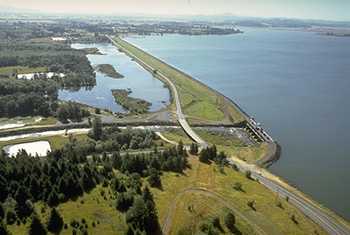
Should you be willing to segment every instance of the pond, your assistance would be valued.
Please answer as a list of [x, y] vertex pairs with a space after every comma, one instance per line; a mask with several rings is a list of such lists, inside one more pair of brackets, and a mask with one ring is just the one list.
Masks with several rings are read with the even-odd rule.
[[[91, 88], [86, 87], [78, 89], [60, 89], [58, 95], [58, 99], [65, 101], [74, 101], [78, 103], [86, 104], [91, 106], [110, 110], [114, 112], [127, 113], [127, 111], [123, 110], [122, 106], [116, 103], [111, 90], [118, 89], [130, 90], [133, 92], [128, 96], [135, 98], [139, 98], [152, 103], [150, 107], [149, 111], [153, 112], [164, 108], [170, 104], [170, 96], [169, 89], [164, 87], [163, 83], [145, 70], [137, 63], [123, 53], [118, 51], [116, 47], [106, 44], [73, 44], [72, 47], [77, 49], [88, 48], [97, 48], [103, 55], [87, 55], [88, 58], [92, 65], [95, 69], [97, 85]], [[109, 64], [113, 66], [116, 71], [125, 77], [120, 79], [111, 78], [101, 72], [97, 71], [96, 67], [101, 64]]]
[[49, 142], [47, 141], [38, 141], [34, 142], [24, 143], [12, 145], [8, 145], [3, 148], [4, 151], [10, 155], [8, 156], [15, 157], [19, 150], [24, 149], [27, 153], [32, 155], [33, 156], [37, 156], [35, 155], [42, 156], [46, 156], [47, 152], [47, 151], [51, 151], [51, 147]]

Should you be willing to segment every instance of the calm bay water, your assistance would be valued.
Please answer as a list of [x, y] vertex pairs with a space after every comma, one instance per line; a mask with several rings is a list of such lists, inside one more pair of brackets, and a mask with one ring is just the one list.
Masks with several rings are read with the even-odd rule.
[[73, 47], [77, 49], [86, 48], [98, 48], [103, 55], [89, 55], [87, 56], [93, 67], [102, 64], [110, 64], [114, 67], [116, 71], [124, 75], [124, 78], [120, 79], [109, 78], [106, 75], [96, 71], [96, 77], [97, 85], [91, 89], [81, 88], [77, 91], [63, 89], [59, 90], [59, 99], [66, 101], [74, 101], [103, 109], [106, 108], [114, 112], [118, 112], [125, 113], [122, 107], [116, 103], [112, 94], [111, 89], [131, 89], [132, 93], [128, 96], [135, 98], [140, 98], [153, 103], [149, 111], [156, 111], [165, 107], [170, 103], [169, 98], [170, 100], [169, 90], [163, 87], [163, 83], [146, 71], [129, 57], [124, 54], [119, 52], [114, 46], [101, 44], [74, 44]]
[[281, 158], [268, 169], [281, 176], [298, 188], [350, 222], [350, 185], [348, 181], [350, 177], [350, 91], [350, 38], [322, 36], [307, 32], [244, 28], [244, 34], [221, 36], [184, 36], [180, 35], [150, 36], [143, 38], [125, 38], [130, 42], [229, 97], [256, 119], [269, 134], [279, 142], [282, 148]]

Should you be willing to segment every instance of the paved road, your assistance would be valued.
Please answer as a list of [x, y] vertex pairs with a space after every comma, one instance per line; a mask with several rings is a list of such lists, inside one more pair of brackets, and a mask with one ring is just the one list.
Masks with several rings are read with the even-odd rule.
[[[348, 229], [339, 222], [320, 209], [312, 203], [295, 194], [261, 175], [252, 171], [252, 177], [259, 179], [259, 183], [260, 182], [273, 191], [278, 192], [280, 196], [284, 197], [289, 196], [289, 202], [293, 204], [322, 227], [329, 233], [333, 235], [350, 235], [350, 230]], [[208, 146], [192, 129], [188, 124], [183, 113], [178, 93], [176, 87], [173, 82], [164, 75], [158, 71], [158, 74], [167, 81], [170, 85], [174, 96], [176, 107], [176, 113], [179, 121], [182, 127], [191, 138], [201, 145], [202, 148]], [[140, 63], [153, 71], [155, 69], [141, 60], [117, 43], [110, 37], [106, 35], [114, 44], [121, 48], [127, 53]], [[258, 167], [255, 165], [243, 165], [233, 161], [234, 160], [230, 160], [231, 164], [235, 164], [243, 171], [252, 170], [252, 166]], [[253, 120], [237, 106], [231, 101], [240, 111], [243, 115], [248, 123], [253, 126], [257, 126], [254, 120]], [[265, 132], [262, 130], [256, 130], [265, 139], [270, 143], [274, 140]]]
[[[157, 74], [167, 81], [171, 88], [172, 92], [173, 93], [176, 107], [176, 114], [180, 124], [186, 133], [195, 141], [200, 144], [200, 148], [204, 148], [208, 146], [203, 139], [198, 136], [189, 125], [186, 120], [184, 115], [182, 109], [179, 96], [177, 89], [175, 85], [170, 79], [160, 72], [157, 72]], [[133, 57], [134, 60], [148, 68], [152, 71], [155, 71], [155, 68], [152, 67], [142, 60], [137, 57], [129, 51], [127, 50], [110, 37], [110, 36], [106, 35], [112, 42], [115, 45], [120, 48], [126, 53]]]
[[258, 173], [253, 172], [255, 171], [252, 169], [258, 167], [252, 164], [250, 165], [243, 165], [236, 162], [232, 160], [229, 160], [231, 164], [236, 164], [239, 169], [243, 171], [251, 170], [253, 179], [256, 179], [271, 190], [276, 193], [283, 198], [289, 197], [289, 202], [296, 206], [298, 208], [305, 214], [312, 219], [323, 228], [330, 234], [339, 235], [350, 235], [350, 230], [345, 227], [332, 217], [309, 201], [297, 195], [274, 182], [264, 177]]

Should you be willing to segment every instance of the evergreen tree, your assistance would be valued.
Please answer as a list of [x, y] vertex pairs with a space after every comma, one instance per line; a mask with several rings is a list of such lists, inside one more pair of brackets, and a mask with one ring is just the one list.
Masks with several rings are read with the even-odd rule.
[[209, 161], [210, 157], [209, 149], [207, 148], [203, 149], [202, 149], [201, 153], [200, 151], [199, 160], [202, 162], [207, 163]]
[[110, 186], [113, 192], [117, 192], [119, 188], [120, 184], [120, 183], [118, 179], [119, 178], [113, 178], [110, 183]]
[[150, 201], [154, 203], [153, 196], [153, 195], [148, 185], [146, 185], [146, 186], [142, 192], [142, 197], [145, 202]]
[[231, 229], [230, 230], [234, 229], [235, 224], [236, 222], [235, 215], [233, 213], [229, 211], [224, 218], [224, 222], [227, 228]]
[[49, 216], [46, 224], [48, 231], [53, 232], [59, 232], [62, 228], [64, 223], [62, 218], [59, 213], [56, 209], [57, 208], [53, 208], [52, 207], [50, 216]]
[[32, 221], [28, 229], [28, 234], [31, 235], [46, 235], [47, 233], [46, 229], [45, 229], [40, 220], [37, 214], [34, 214], [32, 217]]
[[8, 232], [10, 231], [8, 231], [6, 226], [0, 218], [0, 234], [5, 235], [11, 234]]
[[182, 156], [187, 155], [186, 152], [185, 148], [184, 150], [184, 146], [181, 139], [179, 143], [177, 146], [177, 151], [178, 155]]
[[16, 211], [13, 208], [9, 207], [11, 208], [7, 208], [5, 216], [6, 222], [6, 223], [11, 225], [14, 224], [17, 219], [17, 215]]
[[33, 197], [34, 201], [35, 201], [39, 200], [40, 188], [39, 190], [40, 186], [38, 180], [34, 177], [32, 177], [30, 187], [30, 192]]
[[49, 206], [57, 206], [59, 203], [58, 193], [54, 190], [52, 190], [48, 196], [47, 202]]
[[148, 188], [144, 190], [143, 197], [136, 199], [133, 205], [129, 209], [126, 214], [126, 222], [130, 225], [134, 225], [133, 227], [141, 231], [145, 230], [147, 234], [155, 234], [159, 229], [159, 225], [155, 203], [153, 202], [153, 198], [148, 187], [145, 188]]
[[129, 209], [126, 214], [126, 222], [129, 224], [134, 223], [138, 229], [139, 228], [141, 230], [145, 230], [146, 226], [148, 222], [149, 215], [144, 201], [142, 198], [138, 198], [134, 203]]
[[3, 217], [4, 218], [5, 215], [2, 203], [1, 202], [0, 200], [0, 219], [1, 221]]
[[116, 209], [120, 211], [124, 212], [128, 210], [131, 205], [132, 207], [134, 200], [134, 196], [129, 193], [120, 193], [117, 195], [116, 202]]
[[160, 176], [157, 170], [153, 168], [150, 168], [149, 173], [149, 178], [147, 180], [149, 183], [151, 187], [161, 187], [161, 181]]
[[115, 152], [114, 151], [111, 157], [111, 159], [112, 167], [115, 169], [119, 169], [121, 165], [121, 158], [119, 154]]
[[196, 143], [191, 143], [190, 148], [190, 154], [195, 155], [197, 155], [198, 151], [198, 147]]
[[89, 132], [88, 134], [89, 136], [90, 137], [95, 140], [99, 140], [101, 136], [102, 132], [102, 121], [100, 117], [95, 117], [92, 123], [92, 128]]
[[[3, 177], [0, 173], [0, 201], [4, 201], [6, 199], [7, 195], [6, 188], [7, 182], [5, 177]], [[1, 162], [0, 164], [3, 165]], [[2, 158], [1, 156], [0, 159]]]

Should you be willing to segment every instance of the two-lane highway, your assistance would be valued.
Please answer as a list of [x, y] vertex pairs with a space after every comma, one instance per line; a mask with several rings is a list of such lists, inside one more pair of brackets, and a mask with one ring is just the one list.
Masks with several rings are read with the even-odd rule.
[[[289, 202], [293, 204], [322, 227], [329, 233], [333, 235], [350, 235], [350, 230], [343, 225], [324, 211], [309, 201], [300, 196], [295, 194], [287, 189], [268, 179], [259, 174], [254, 172], [254, 168], [259, 167], [255, 165], [244, 165], [234, 161], [230, 160], [230, 164], [236, 164], [242, 171], [251, 170], [252, 172], [252, 177], [259, 180], [259, 182], [263, 184], [267, 187], [281, 196], [285, 198], [287, 195], [289, 198]], [[170, 86], [174, 96], [176, 107], [176, 113], [179, 121], [182, 127], [187, 134], [194, 140], [201, 145], [202, 148], [208, 146], [203, 139], [198, 136], [188, 124], [183, 113], [177, 89], [173, 82], [170, 79], [160, 72], [157, 74], [168, 82]], [[120, 48], [127, 54], [133, 58], [139, 63], [150, 69], [152, 71], [156, 70], [155, 69], [137, 57], [129, 51], [116, 42], [110, 37], [106, 35], [112, 42], [115, 45]], [[254, 124], [248, 116], [244, 115], [247, 122]], [[273, 141], [271, 137], [270, 141]]]
[[254, 165], [243, 165], [234, 161], [230, 159], [230, 164], [236, 164], [239, 169], [243, 171], [251, 170], [252, 174], [252, 178], [257, 179], [264, 185], [284, 199], [288, 196], [289, 200], [287, 200], [298, 208], [305, 214], [312, 219], [323, 228], [330, 234], [339, 235], [350, 235], [350, 230], [348, 229], [339, 222], [324, 211], [309, 201], [300, 196], [299, 196], [276, 183], [266, 178], [259, 173], [254, 172], [254, 168], [258, 167]]

